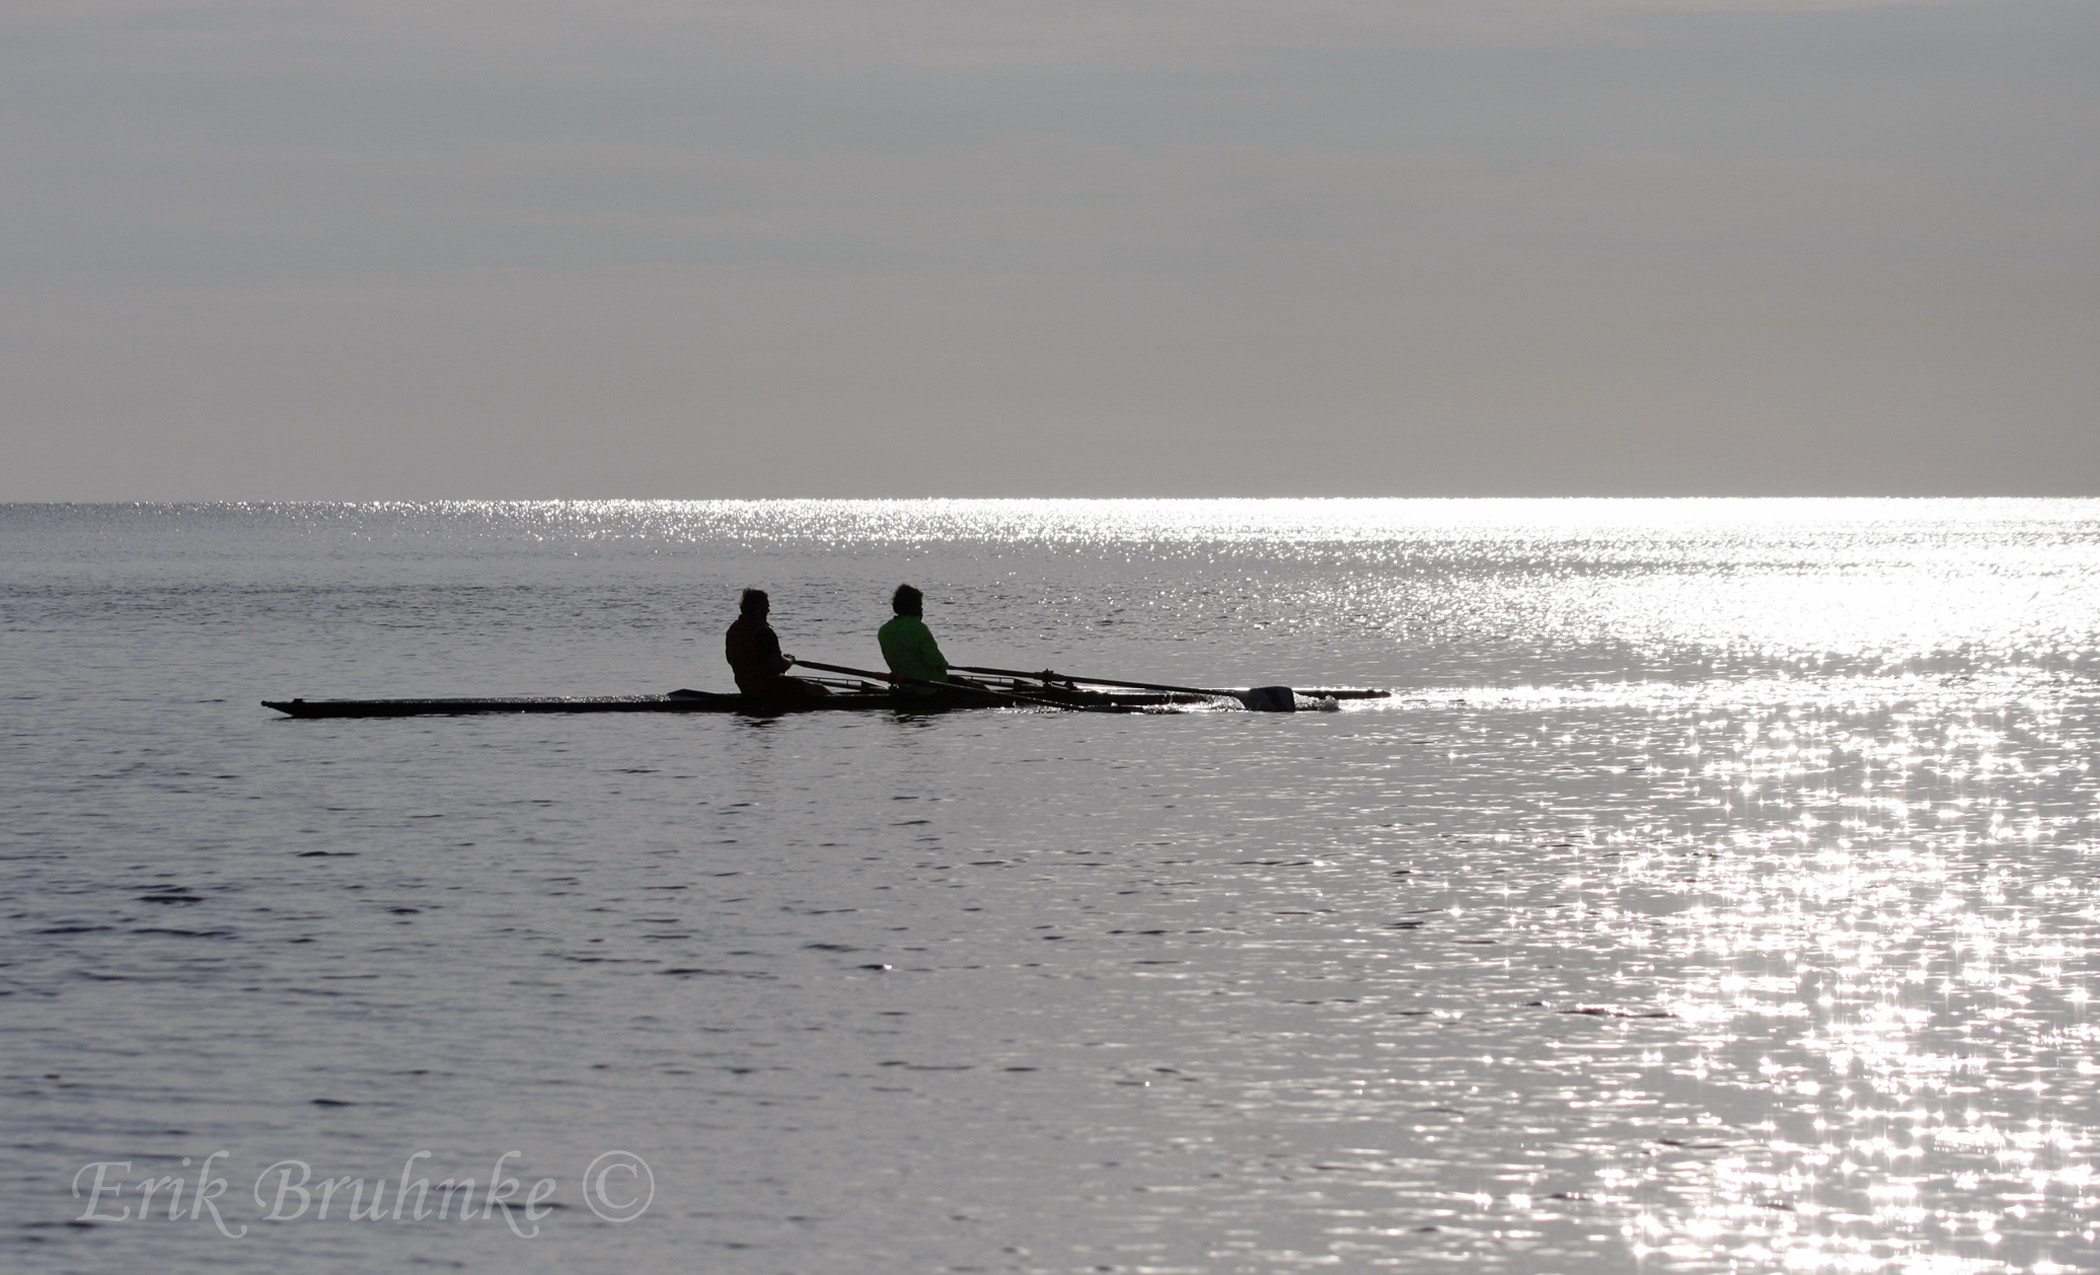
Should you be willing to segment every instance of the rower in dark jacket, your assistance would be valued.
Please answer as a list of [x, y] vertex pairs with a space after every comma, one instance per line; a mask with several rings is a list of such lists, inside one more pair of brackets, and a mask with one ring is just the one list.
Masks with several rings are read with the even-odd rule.
[[730, 626], [725, 638], [725, 655], [732, 668], [739, 691], [755, 700], [829, 694], [824, 686], [784, 675], [794, 663], [793, 657], [782, 652], [779, 641], [768, 621], [770, 602], [767, 592], [747, 587], [741, 597], [739, 618]]

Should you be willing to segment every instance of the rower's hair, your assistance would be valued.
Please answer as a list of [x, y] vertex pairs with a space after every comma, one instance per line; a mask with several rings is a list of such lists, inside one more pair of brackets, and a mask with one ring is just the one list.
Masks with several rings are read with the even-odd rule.
[[741, 596], [740, 605], [740, 613], [744, 615], [756, 615], [766, 613], [769, 609], [769, 596], [765, 591], [754, 588], [745, 588]]
[[917, 616], [923, 613], [923, 595], [919, 590], [907, 584], [898, 586], [892, 597], [893, 610], [896, 614]]

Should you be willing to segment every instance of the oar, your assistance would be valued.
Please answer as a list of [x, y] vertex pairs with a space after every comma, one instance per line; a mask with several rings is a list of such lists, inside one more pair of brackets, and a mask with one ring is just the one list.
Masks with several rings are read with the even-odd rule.
[[1295, 711], [1295, 692], [1288, 686], [1257, 687], [1244, 690], [1211, 689], [1063, 675], [1049, 670], [1033, 673], [974, 666], [956, 666], [963, 671], [998, 676], [1025, 678], [1045, 682], [1056, 680], [1074, 683], [1197, 695], [1218, 698], [1233, 698], [1252, 711]]
[[799, 666], [868, 679], [901, 683], [939, 690], [974, 690], [1037, 705], [1068, 711], [1090, 711], [1129, 712], [1130, 707], [1122, 705], [1073, 705], [1009, 690], [996, 691], [960, 683], [935, 681], [899, 674], [882, 673], [797, 659], [795, 663]]
[[800, 680], [813, 684], [849, 690], [858, 690], [866, 687], [867, 683], [863, 680], [849, 680], [842, 678], [810, 677]]

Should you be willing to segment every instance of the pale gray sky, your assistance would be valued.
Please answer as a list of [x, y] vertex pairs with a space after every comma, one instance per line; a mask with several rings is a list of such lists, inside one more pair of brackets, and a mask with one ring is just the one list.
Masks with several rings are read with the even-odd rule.
[[529, 0], [9, 0], [0, 31], [0, 500], [873, 495], [2100, 494], [2100, 3], [1529, 0], [1389, 3]]

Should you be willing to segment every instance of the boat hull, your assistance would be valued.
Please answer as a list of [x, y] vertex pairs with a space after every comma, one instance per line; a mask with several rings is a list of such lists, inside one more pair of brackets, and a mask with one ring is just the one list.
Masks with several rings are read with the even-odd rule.
[[976, 709], [1054, 707], [1085, 711], [1132, 711], [1144, 708], [1207, 702], [1197, 698], [1162, 694], [1140, 695], [1030, 692], [1026, 699], [989, 692], [920, 693], [879, 691], [784, 699], [701, 692], [607, 697], [529, 697], [263, 701], [262, 705], [295, 718], [359, 718], [534, 713], [736, 713], [759, 715], [823, 711], [891, 711], [918, 713]]

